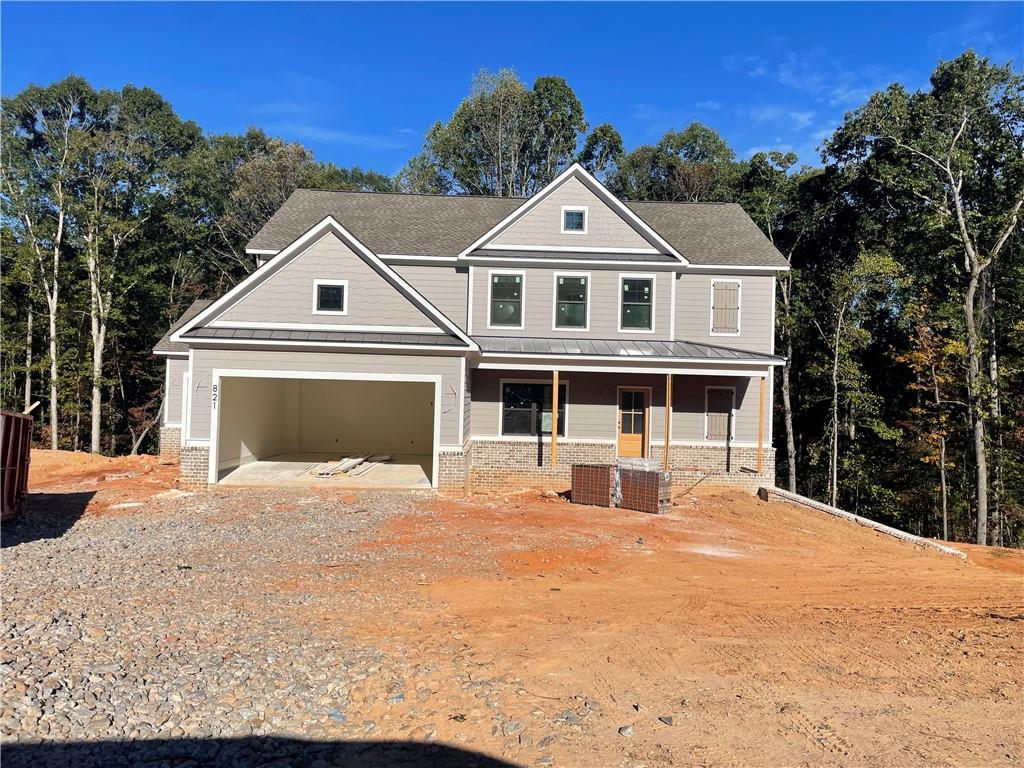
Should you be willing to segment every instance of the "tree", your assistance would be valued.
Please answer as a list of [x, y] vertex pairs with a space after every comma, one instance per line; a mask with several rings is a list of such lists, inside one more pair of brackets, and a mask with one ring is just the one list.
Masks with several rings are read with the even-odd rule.
[[587, 137], [577, 159], [590, 173], [600, 179], [604, 179], [610, 175], [614, 175], [617, 164], [625, 153], [622, 138], [618, 131], [609, 123], [604, 123], [596, 127]]
[[979, 309], [979, 289], [1017, 227], [1024, 194], [1024, 79], [1009, 66], [999, 67], [969, 51], [952, 61], [940, 63], [931, 77], [931, 90], [910, 94], [898, 83], [873, 96], [865, 106], [854, 112], [830, 143], [828, 153], [840, 162], [864, 162], [883, 186], [916, 199], [926, 208], [932, 225], [944, 231], [949, 241], [957, 245], [957, 258], [948, 258], [947, 269], [960, 269], [963, 278], [961, 304], [966, 344], [964, 357], [974, 452], [978, 543], [988, 543], [989, 469], [986, 429], [990, 416], [985, 382], [981, 372], [984, 349], [983, 316]]
[[93, 127], [87, 106], [92, 90], [84, 79], [73, 76], [47, 87], [30, 86], [16, 97], [3, 100], [1, 137], [3, 146], [3, 191], [4, 217], [33, 252], [47, 313], [48, 333], [50, 445], [57, 450], [59, 443], [59, 415], [58, 384], [59, 376], [58, 317], [63, 279], [63, 260], [69, 229], [69, 210], [75, 190], [76, 153]]
[[555, 77], [539, 77], [529, 91], [511, 69], [504, 69], [495, 74], [482, 71], [474, 79], [469, 97], [463, 100], [447, 123], [437, 122], [428, 132], [423, 153], [405, 173], [407, 183], [423, 184], [458, 193], [512, 197], [529, 196], [547, 184], [574, 159], [579, 137], [587, 128], [580, 102], [563, 79]]

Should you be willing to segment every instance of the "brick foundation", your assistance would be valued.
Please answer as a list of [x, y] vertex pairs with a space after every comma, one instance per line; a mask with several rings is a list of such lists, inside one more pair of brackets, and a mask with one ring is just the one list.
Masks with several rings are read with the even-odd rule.
[[[558, 442], [558, 465], [550, 467], [550, 443], [546, 442], [541, 445], [533, 441], [514, 441], [474, 440], [468, 466], [467, 490], [473, 492], [512, 490], [523, 488], [567, 489], [571, 483], [571, 465], [582, 463], [615, 463], [616, 446], [612, 443]], [[670, 451], [674, 491], [684, 489], [700, 481], [701, 487], [727, 487], [740, 488], [754, 493], [762, 486], [774, 486], [775, 472], [775, 451], [769, 447], [764, 449], [762, 474], [756, 472], [757, 449], [749, 447], [702, 446], [672, 445]], [[664, 446], [652, 446], [651, 458], [660, 461], [664, 455]]]
[[438, 462], [438, 490], [451, 491], [464, 491], [466, 486], [466, 470], [472, 451], [471, 445], [465, 453], [454, 453], [440, 452]]
[[206, 487], [208, 483], [209, 457], [209, 447], [188, 446], [181, 449], [180, 462], [180, 475], [182, 485], [194, 487]]
[[159, 455], [162, 459], [177, 460], [180, 458], [181, 450], [181, 428], [176, 426], [165, 426], [160, 429], [158, 436]]

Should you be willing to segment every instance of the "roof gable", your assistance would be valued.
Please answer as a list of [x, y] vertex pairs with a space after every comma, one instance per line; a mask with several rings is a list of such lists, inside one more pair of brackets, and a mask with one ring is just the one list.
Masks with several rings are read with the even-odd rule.
[[[172, 334], [171, 341], [187, 341], [189, 333], [201, 327], [239, 328], [295, 328], [295, 321], [276, 318], [274, 311], [282, 303], [290, 309], [296, 300], [312, 313], [314, 295], [314, 279], [347, 280], [346, 315], [314, 316], [315, 322], [306, 326], [302, 330], [334, 330], [430, 333], [453, 336], [471, 347], [476, 346], [463, 331], [332, 217], [327, 217], [298, 238], [274, 258]], [[360, 306], [374, 317], [388, 318], [388, 322], [362, 323], [355, 309]], [[365, 294], [362, 298], [352, 294], [357, 282], [364, 287]]]
[[[466, 258], [478, 250], [617, 252], [672, 256], [676, 261], [686, 263], [682, 255], [634, 212], [613, 195], [579, 164], [573, 164], [543, 189], [509, 214], [459, 254], [460, 258]], [[564, 208], [586, 208], [586, 231], [582, 233], [562, 233], [562, 217]]]

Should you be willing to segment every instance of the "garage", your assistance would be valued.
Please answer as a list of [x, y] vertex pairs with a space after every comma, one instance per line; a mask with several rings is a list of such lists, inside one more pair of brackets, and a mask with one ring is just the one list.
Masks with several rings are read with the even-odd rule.
[[248, 372], [216, 371], [211, 388], [212, 418], [210, 482], [225, 485], [258, 486], [305, 486], [348, 488], [436, 488], [440, 377], [326, 374], [318, 372]]

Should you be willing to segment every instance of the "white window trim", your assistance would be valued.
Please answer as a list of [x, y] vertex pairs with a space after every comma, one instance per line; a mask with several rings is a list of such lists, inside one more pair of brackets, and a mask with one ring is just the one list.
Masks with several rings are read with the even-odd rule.
[[[705, 443], [716, 445], [732, 444], [735, 439], [736, 425], [736, 387], [723, 385], [705, 385], [704, 412], [704, 432], [703, 437]], [[710, 440], [708, 436], [709, 396], [709, 390], [731, 390], [732, 394], [732, 405], [730, 413], [730, 432], [728, 441]]]
[[[591, 294], [592, 278], [590, 272], [555, 271], [553, 275], [552, 290], [552, 330], [560, 332], [589, 332], [591, 315]], [[563, 327], [557, 326], [558, 288], [558, 281], [559, 277], [581, 277], [586, 278], [586, 321], [583, 327]]]
[[[314, 279], [313, 286], [312, 314], [316, 315], [347, 316], [350, 304], [349, 280]], [[324, 310], [318, 309], [318, 299], [319, 289], [321, 286], [328, 287], [343, 287], [343, 306], [342, 310]]]
[[[739, 279], [731, 279], [713, 279], [711, 282], [711, 288], [709, 318], [709, 335], [712, 336], [736, 337], [741, 335], [742, 329], [742, 281]], [[734, 332], [714, 332], [714, 300], [716, 284], [732, 283], [737, 285], [737, 330]]]
[[[653, 334], [656, 330], [656, 313], [657, 277], [655, 273], [619, 273], [618, 277], [617, 314], [617, 329], [619, 333], [638, 333]], [[622, 328], [623, 281], [627, 279], [650, 279], [652, 284], [651, 289], [651, 325], [650, 329]]]
[[635, 386], [627, 385], [617, 385], [616, 390], [616, 399], [613, 411], [614, 415], [613, 429], [616, 457], [619, 457], [619, 419], [621, 411], [621, 394], [623, 390], [630, 391], [646, 391], [645, 424], [646, 443], [644, 447], [644, 458], [650, 458], [653, 439], [653, 425], [652, 420], [653, 402], [653, 387], [642, 385]]
[[[498, 411], [498, 435], [500, 439], [516, 439], [536, 441], [539, 436], [545, 441], [550, 441], [551, 435], [504, 435], [504, 407], [503, 394], [505, 384], [541, 384], [552, 385], [552, 379], [506, 378], [499, 378], [499, 389], [497, 401]], [[563, 430], [565, 434], [559, 438], [566, 439], [569, 435], [569, 416], [570, 412], [569, 403], [569, 390], [570, 384], [569, 379], [560, 377], [559, 386], [565, 385], [566, 394], [564, 406], [565, 417]]]
[[[488, 287], [487, 291], [488, 299], [486, 307], [487, 330], [524, 330], [526, 319], [526, 270], [510, 270], [496, 269], [487, 271], [487, 279]], [[504, 324], [493, 325], [491, 315], [493, 280], [494, 275], [518, 275], [522, 277], [521, 290], [521, 303], [520, 324], [516, 326]]]
[[[561, 234], [578, 235], [585, 235], [588, 233], [589, 219], [589, 207], [577, 205], [563, 205], [561, 208]], [[568, 212], [582, 212], [584, 219], [583, 223], [584, 225], [582, 230], [569, 230], [565, 228], [565, 214]]]

